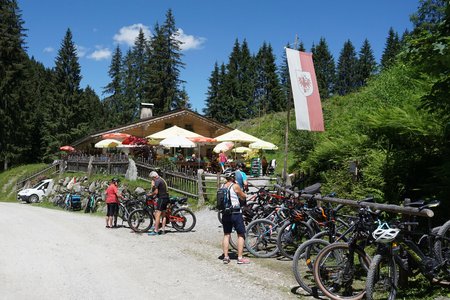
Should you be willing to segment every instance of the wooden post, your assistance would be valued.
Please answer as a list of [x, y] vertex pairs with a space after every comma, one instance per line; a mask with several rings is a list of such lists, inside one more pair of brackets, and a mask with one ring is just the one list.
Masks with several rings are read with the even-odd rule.
[[198, 169], [197, 173], [198, 185], [198, 206], [203, 206], [205, 202], [203, 187], [204, 182], [203, 179], [204, 175], [203, 177], [204, 170], [202, 169]]

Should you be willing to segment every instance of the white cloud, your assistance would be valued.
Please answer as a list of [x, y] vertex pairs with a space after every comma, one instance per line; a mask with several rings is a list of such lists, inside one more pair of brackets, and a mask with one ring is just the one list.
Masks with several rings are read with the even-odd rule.
[[108, 59], [111, 57], [112, 53], [110, 49], [108, 48], [102, 48], [98, 46], [97, 45], [97, 50], [96, 50], [89, 55], [88, 56], [89, 59], [92, 59], [98, 61]]
[[135, 24], [128, 26], [122, 27], [117, 34], [115, 34], [113, 38], [115, 42], [120, 44], [124, 43], [130, 46], [134, 45], [135, 40], [138, 35], [141, 27], [147, 40], [152, 35], [151, 32], [148, 27], [144, 25], [139, 23], [140, 24]]
[[78, 55], [79, 58], [80, 56], [80, 58], [85, 56], [87, 52], [88, 49], [85, 47], [79, 45], [75, 45], [76, 50]]
[[200, 37], [196, 37], [192, 35], [188, 35], [184, 33], [184, 32], [181, 28], [179, 29], [178, 30], [178, 39], [181, 43], [182, 41], [181, 48], [182, 50], [187, 51], [185, 50], [196, 49], [200, 49], [203, 45], [206, 40], [206, 38]]
[[51, 53], [55, 50], [54, 49], [53, 47], [47, 47], [43, 49], [43, 52], [46, 53]]

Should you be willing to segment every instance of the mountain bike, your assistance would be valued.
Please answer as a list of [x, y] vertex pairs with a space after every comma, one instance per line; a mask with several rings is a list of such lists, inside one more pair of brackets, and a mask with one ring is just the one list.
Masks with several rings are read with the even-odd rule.
[[[368, 272], [366, 286], [366, 299], [388, 299], [392, 300], [396, 298], [399, 287], [408, 282], [408, 277], [416, 275], [420, 273], [431, 282], [447, 286], [450, 286], [449, 252], [448, 247], [442, 247], [443, 244], [448, 244], [448, 237], [450, 226], [450, 221], [437, 228], [431, 228], [431, 219], [428, 219], [426, 232], [423, 234], [418, 227], [419, 223], [414, 218], [412, 221], [400, 222], [394, 222], [381, 224], [377, 230], [373, 232], [373, 236], [378, 245], [376, 254], [374, 256]], [[422, 201], [417, 202], [409, 203], [408, 206], [416, 207], [420, 209], [437, 207], [440, 201], [432, 201], [426, 204]], [[414, 236], [421, 236], [418, 240]]]
[[350, 227], [343, 234], [344, 236], [351, 232], [348, 243], [337, 242], [326, 246], [318, 253], [313, 266], [314, 281], [322, 294], [331, 299], [351, 299], [355, 300], [362, 299], [365, 293], [365, 283], [371, 259], [365, 250], [373, 241], [371, 234], [378, 224], [378, 212], [373, 212], [368, 208], [363, 207], [358, 210], [358, 217]]
[[[180, 232], [187, 232], [192, 230], [196, 224], [196, 216], [187, 206], [187, 197], [169, 197], [169, 203], [166, 210], [167, 225], [171, 225], [176, 230]], [[137, 209], [130, 214], [129, 220], [130, 227], [136, 232], [141, 233], [149, 231], [153, 224], [154, 216], [154, 212], [156, 205], [156, 198], [148, 198], [143, 208]]]

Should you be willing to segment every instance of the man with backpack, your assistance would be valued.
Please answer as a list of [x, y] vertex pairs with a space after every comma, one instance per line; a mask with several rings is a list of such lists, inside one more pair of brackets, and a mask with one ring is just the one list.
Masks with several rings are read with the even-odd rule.
[[243, 258], [244, 239], [245, 233], [245, 227], [242, 215], [241, 207], [240, 203], [243, 202], [245, 203], [246, 195], [242, 190], [239, 185], [235, 183], [235, 172], [226, 172], [224, 175], [226, 179], [226, 183], [222, 186], [221, 190], [227, 189], [224, 195], [224, 202], [229, 203], [224, 205], [226, 207], [223, 209], [222, 220], [224, 236], [222, 243], [224, 257], [223, 258], [223, 263], [226, 264], [230, 263], [230, 258], [228, 253], [230, 237], [233, 228], [233, 226], [237, 233], [238, 239], [237, 247], [238, 245], [238, 264], [249, 264], [250, 262], [247, 258]]

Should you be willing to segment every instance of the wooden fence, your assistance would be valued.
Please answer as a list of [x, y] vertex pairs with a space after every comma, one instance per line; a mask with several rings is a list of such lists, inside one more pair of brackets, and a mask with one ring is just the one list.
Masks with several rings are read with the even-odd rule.
[[27, 184], [40, 177], [49, 177], [60, 172], [62, 172], [63, 166], [63, 161], [58, 160], [48, 165], [34, 173], [25, 175], [19, 178], [16, 183], [16, 191], [18, 191], [24, 188]]
[[[215, 199], [217, 189], [221, 184], [222, 180], [220, 174], [205, 173], [203, 169], [191, 168], [186, 168], [180, 169], [177, 165], [167, 161], [154, 161], [142, 159], [136, 159], [137, 177], [146, 181], [150, 181], [149, 174], [152, 170], [159, 173], [161, 177], [165, 179], [168, 185], [169, 189], [193, 198], [198, 199], [198, 204], [202, 205], [210, 199]], [[88, 176], [92, 174], [117, 175], [125, 175], [128, 169], [129, 162], [128, 157], [123, 155], [115, 156], [107, 156], [101, 155], [95, 156], [77, 155], [75, 156], [69, 156], [64, 160], [59, 161], [34, 174], [20, 180], [17, 184], [17, 190], [21, 189], [28, 182], [38, 177], [57, 173], [70, 172], [80, 172], [87, 173]], [[267, 186], [267, 184], [259, 184], [257, 178], [249, 178], [249, 182], [256, 188], [259, 186]]]

